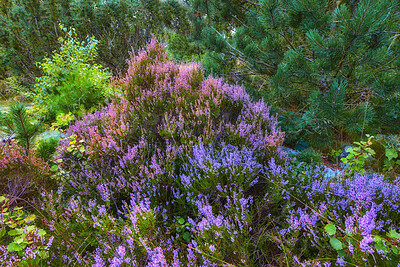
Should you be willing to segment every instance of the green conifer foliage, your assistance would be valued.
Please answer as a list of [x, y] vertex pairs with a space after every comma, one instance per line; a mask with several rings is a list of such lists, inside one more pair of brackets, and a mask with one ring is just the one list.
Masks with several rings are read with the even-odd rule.
[[11, 105], [9, 113], [0, 113], [0, 126], [7, 134], [14, 135], [17, 142], [20, 146], [24, 147], [26, 155], [30, 152], [31, 146], [33, 139], [38, 133], [40, 128], [40, 124], [36, 122], [32, 122], [29, 117], [25, 105], [22, 103], [16, 102]]
[[214, 60], [211, 66], [214, 72], [233, 75], [237, 81], [246, 83], [255, 96], [263, 97], [273, 105], [282, 114], [283, 126], [293, 141], [305, 139], [317, 146], [326, 147], [336, 140], [342, 140], [353, 138], [359, 139], [363, 132], [396, 132], [400, 131], [399, 72], [399, 44], [398, 39], [399, 6], [397, 1], [389, 0], [375, 1], [369, 0], [347, 1], [305, 0], [265, 0], [241, 1], [193, 0], [192, 5], [194, 17], [201, 33], [205, 62], [212, 55], [220, 60]]

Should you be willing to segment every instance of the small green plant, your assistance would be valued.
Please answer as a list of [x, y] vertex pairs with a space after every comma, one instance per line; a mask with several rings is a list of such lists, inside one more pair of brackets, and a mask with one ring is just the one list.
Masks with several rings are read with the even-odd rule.
[[330, 153], [329, 154], [335, 161], [336, 165], [339, 165], [339, 157], [341, 153], [341, 150], [339, 149], [332, 149]]
[[77, 141], [77, 136], [75, 135], [71, 135], [70, 138], [73, 141], [70, 141], [69, 145], [66, 150], [79, 158], [81, 158], [82, 157], [84, 152], [85, 152], [84, 140], [81, 140]]
[[384, 161], [384, 171], [390, 171], [394, 169], [396, 167], [400, 166], [400, 162], [399, 151], [395, 148], [385, 147], [385, 155], [386, 157]]
[[347, 152], [349, 153], [346, 157], [341, 159], [341, 161], [345, 164], [349, 164], [349, 170], [352, 172], [359, 172], [363, 174], [365, 173], [365, 163], [367, 159], [375, 155], [375, 151], [371, 148], [373, 136], [367, 135], [368, 140], [366, 141], [354, 142], [355, 145], [357, 145], [356, 147], [347, 149], [346, 153]]
[[386, 135], [380, 134], [376, 136], [376, 142], [374, 142], [372, 147], [376, 153], [375, 158], [376, 156], [376, 163], [375, 161], [376, 170], [385, 173], [387, 176], [396, 177], [400, 169], [400, 135]]
[[33, 223], [36, 218], [35, 214], [28, 214], [22, 210], [22, 207], [14, 207], [13, 209], [9, 209], [7, 204], [10, 200], [4, 196], [0, 196], [0, 247], [5, 247], [10, 254], [8, 260], [6, 255], [2, 255], [3, 261], [6, 257], [10, 265], [10, 261], [21, 266], [38, 266], [42, 260], [48, 259], [49, 255], [48, 251], [51, 244], [52, 237], [48, 240], [46, 231], [36, 227]]
[[56, 121], [52, 123], [51, 128], [53, 130], [63, 131], [68, 127], [71, 122], [75, 120], [75, 116], [70, 112], [66, 114], [64, 113], [57, 114]]
[[[332, 223], [325, 225], [324, 230], [329, 236], [329, 242], [331, 247], [335, 249], [340, 257], [344, 257], [348, 254], [348, 250], [352, 249], [352, 257], [358, 258], [358, 254], [363, 254], [362, 250], [360, 246], [363, 237], [359, 235], [355, 234], [351, 234], [346, 231], [343, 233], [337, 231], [337, 227]], [[390, 254], [390, 258], [398, 258], [400, 255], [400, 234], [396, 232], [393, 228], [386, 236], [378, 235], [373, 235], [374, 241], [370, 244], [375, 247], [377, 251], [382, 251], [386, 254]]]
[[183, 218], [179, 218], [176, 220], [177, 224], [176, 229], [180, 236], [187, 242], [191, 241], [190, 240], [191, 235], [189, 231], [186, 229], [189, 229], [192, 225], [187, 221]]

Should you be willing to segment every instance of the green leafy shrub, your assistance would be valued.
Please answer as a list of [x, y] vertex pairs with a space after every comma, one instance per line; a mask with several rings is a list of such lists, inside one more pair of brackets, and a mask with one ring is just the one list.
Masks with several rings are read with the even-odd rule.
[[51, 128], [53, 130], [63, 131], [67, 129], [70, 124], [75, 120], [75, 116], [70, 112], [67, 114], [61, 113], [58, 115], [57, 116], [55, 122], [52, 123]]
[[108, 96], [110, 73], [100, 66], [93, 63], [97, 55], [97, 48], [98, 41], [92, 37], [83, 42], [78, 41], [75, 31], [72, 29], [68, 30], [60, 26], [66, 33], [66, 37], [59, 37], [60, 48], [58, 52], [54, 52], [51, 58], [45, 58], [43, 62], [39, 65], [46, 75], [38, 78], [35, 86], [37, 93], [37, 105], [45, 104], [49, 110], [54, 110], [57, 114], [61, 113], [76, 112], [83, 107], [84, 109], [88, 110], [102, 104], [106, 97]]
[[358, 146], [352, 148], [348, 148], [346, 152], [350, 154], [340, 160], [345, 164], [349, 164], [349, 170], [352, 172], [359, 172], [364, 174], [366, 170], [365, 164], [367, 160], [371, 157], [375, 155], [375, 151], [370, 147], [372, 144], [372, 139], [375, 137], [367, 135], [368, 140], [366, 141], [354, 142], [354, 144]]
[[33, 223], [36, 218], [35, 214], [29, 214], [23, 211], [21, 207], [8, 208], [9, 199], [2, 196], [0, 196], [0, 261], [3, 266], [41, 266], [45, 264], [44, 260], [46, 260], [49, 256], [48, 252], [53, 240], [53, 237], [49, 237], [45, 231], [36, 227]]
[[398, 135], [377, 135], [375, 141], [370, 148], [373, 148], [376, 153], [376, 159], [377, 163], [376, 169], [389, 175], [395, 176], [399, 173], [400, 169], [400, 141]]

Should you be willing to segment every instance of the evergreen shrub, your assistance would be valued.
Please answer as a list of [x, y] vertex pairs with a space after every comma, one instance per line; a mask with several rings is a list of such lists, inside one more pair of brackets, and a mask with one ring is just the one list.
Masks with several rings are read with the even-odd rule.
[[[224, 0], [191, 0], [192, 33], [186, 40], [191, 45], [200, 47], [205, 65], [217, 74], [226, 76], [244, 83], [254, 97], [263, 97], [279, 114], [282, 127], [289, 139], [284, 141], [293, 146], [305, 140], [318, 149], [327, 149], [333, 145], [345, 142], [357, 141], [364, 133], [377, 134], [396, 134], [399, 130], [399, 88], [398, 69], [400, 61], [397, 56], [400, 48], [398, 29], [399, 15], [399, 4], [392, 0], [374, 1], [370, 0], [345, 1], [299, 0], [266, 0], [246, 1]], [[179, 56], [185, 48], [176, 47], [176, 53], [172, 50], [173, 54]]]

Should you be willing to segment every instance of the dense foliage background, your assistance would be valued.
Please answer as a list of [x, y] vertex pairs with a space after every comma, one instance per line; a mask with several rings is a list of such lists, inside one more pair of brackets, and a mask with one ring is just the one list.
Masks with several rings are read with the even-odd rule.
[[42, 61], [44, 57], [49, 56], [57, 47], [57, 40], [63, 34], [58, 26], [60, 23], [67, 27], [74, 27], [80, 39], [84, 39], [88, 36], [92, 36], [99, 41], [99, 45], [97, 62], [108, 68], [115, 74], [125, 69], [128, 53], [132, 48], [136, 50], [144, 46], [150, 39], [153, 34], [162, 36], [164, 31], [168, 29], [178, 32], [184, 32], [188, 30], [189, 26], [185, 11], [177, 1], [141, 0], [78, 1], [74, 0], [6, 0], [0, 2], [1, 6], [0, 37], [2, 75], [21, 75], [30, 82], [40, 73], [35, 63]]
[[400, 208], [399, 62], [399, 1], [348, 0], [344, 1], [312, 0], [163, 0], [4, 0], [0, 1], [0, 262], [0, 266], [397, 266], [400, 260]]

